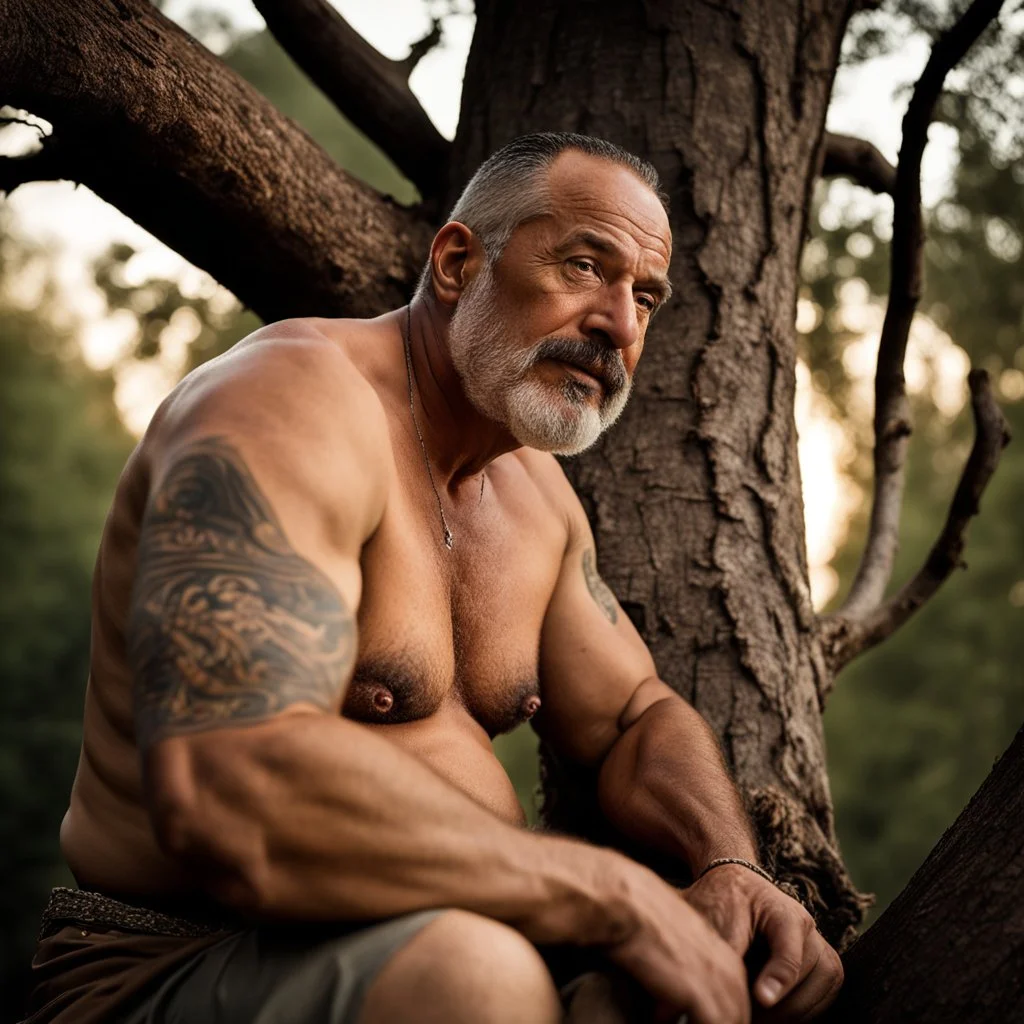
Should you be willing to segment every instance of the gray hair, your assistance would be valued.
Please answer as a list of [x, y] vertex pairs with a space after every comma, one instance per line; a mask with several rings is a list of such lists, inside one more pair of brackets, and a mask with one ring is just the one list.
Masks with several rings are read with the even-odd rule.
[[[667, 212], [668, 199], [656, 170], [649, 162], [606, 140], [571, 132], [540, 132], [520, 136], [496, 151], [477, 170], [464, 189], [447, 218], [464, 224], [479, 238], [489, 263], [493, 264], [499, 259], [517, 227], [546, 213], [549, 208], [549, 198], [543, 174], [562, 152], [573, 150], [618, 164], [629, 169], [653, 191]], [[419, 280], [416, 292], [421, 295], [428, 290], [431, 277], [431, 265], [429, 259]]]

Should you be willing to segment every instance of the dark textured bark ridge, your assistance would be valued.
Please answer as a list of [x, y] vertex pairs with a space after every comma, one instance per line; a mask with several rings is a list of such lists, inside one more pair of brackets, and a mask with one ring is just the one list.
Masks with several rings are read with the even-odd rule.
[[948, 1024], [1004, 1024], [1024, 1020], [1024, 873], [1024, 733], [1022, 729], [982, 786], [897, 899], [844, 957], [846, 982], [838, 1001], [820, 1024]]
[[144, 0], [0, 0], [0, 103], [27, 110], [53, 123], [55, 136], [36, 165], [32, 159], [0, 161], [0, 181], [8, 188], [25, 181], [60, 177], [83, 183], [213, 276], [267, 320], [302, 314], [370, 316], [403, 303], [414, 283], [432, 233], [415, 212], [401, 208], [345, 174], [301, 129], [274, 109], [261, 95]]

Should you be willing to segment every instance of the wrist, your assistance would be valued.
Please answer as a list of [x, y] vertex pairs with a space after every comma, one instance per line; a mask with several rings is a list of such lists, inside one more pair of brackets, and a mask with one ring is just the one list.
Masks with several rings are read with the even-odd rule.
[[631, 875], [647, 870], [615, 851], [564, 838], [545, 837], [541, 876], [542, 888], [519, 921], [512, 922], [526, 937], [539, 944], [564, 943], [581, 946], [609, 946], [624, 941], [637, 928], [637, 918], [630, 895], [635, 883]]
[[694, 881], [698, 881], [714, 869], [730, 866], [734, 866], [753, 873], [759, 876], [773, 885], [777, 884], [776, 879], [767, 871], [754, 861], [739, 857], [721, 857], [713, 859], [695, 876]]
[[694, 844], [688, 861], [694, 880], [709, 870], [711, 864], [732, 859], [744, 861], [760, 866], [760, 859], [757, 847], [751, 835], [738, 832], [724, 839], [720, 835], [713, 840], [709, 837], [705, 843]]

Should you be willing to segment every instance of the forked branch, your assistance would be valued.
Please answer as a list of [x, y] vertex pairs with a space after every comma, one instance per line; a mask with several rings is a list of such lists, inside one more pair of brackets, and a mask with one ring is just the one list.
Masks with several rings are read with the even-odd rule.
[[903, 121], [903, 138], [893, 191], [894, 207], [890, 296], [881, 334], [875, 384], [874, 432], [875, 436], [873, 501], [867, 542], [850, 593], [836, 615], [851, 622], [863, 619], [880, 605], [891, 576], [897, 548], [907, 448], [911, 427], [903, 366], [909, 332], [921, 291], [921, 258], [924, 238], [920, 206], [920, 167], [932, 113], [947, 73], [959, 62], [976, 39], [999, 12], [1004, 0], [975, 0], [960, 19], [937, 40], [913, 94]]
[[976, 368], [968, 376], [975, 427], [975, 439], [953, 498], [943, 530], [919, 571], [901, 590], [886, 602], [859, 619], [835, 617], [823, 623], [823, 647], [831, 666], [836, 672], [859, 653], [881, 642], [907, 621], [913, 613], [929, 600], [955, 569], [963, 565], [961, 558], [965, 542], [965, 532], [971, 518], [978, 513], [981, 496], [996, 469], [1003, 449], [1010, 439], [1008, 423], [993, 396], [987, 371]]
[[382, 55], [349, 26], [342, 16], [325, 0], [253, 0], [276, 40], [340, 111], [384, 151], [427, 199], [436, 196], [446, 183], [451, 145], [436, 129], [408, 86], [408, 78], [419, 59], [440, 39], [440, 25], [435, 21], [428, 36], [414, 44], [409, 57], [395, 62]]

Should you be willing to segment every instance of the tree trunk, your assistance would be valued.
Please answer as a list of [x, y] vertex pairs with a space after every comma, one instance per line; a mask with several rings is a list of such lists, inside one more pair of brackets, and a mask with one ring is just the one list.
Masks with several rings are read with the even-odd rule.
[[[866, 904], [848, 878], [837, 849], [824, 753], [819, 696], [829, 685], [809, 593], [794, 413], [797, 269], [839, 46], [853, 4], [778, 0], [716, 6], [697, 3], [530, 2], [513, 5], [480, 1], [453, 161], [455, 185], [461, 184], [488, 153], [525, 130], [573, 130], [604, 136], [652, 159], [671, 198], [673, 299], [652, 325], [630, 405], [619, 424], [591, 452], [566, 465], [594, 526], [603, 574], [650, 645], [662, 676], [712, 723], [759, 826], [765, 852], [817, 913], [823, 932], [836, 943], [851, 935]], [[553, 825], [587, 835], [601, 835], [585, 786], [546, 753], [547, 814]]]
[[960, 1024], [992, 1024], [1024, 1020], [1024, 857], [1024, 728], [971, 801], [897, 899], [845, 956], [846, 983], [838, 1001], [821, 1024], [887, 1024], [956, 1022]]

